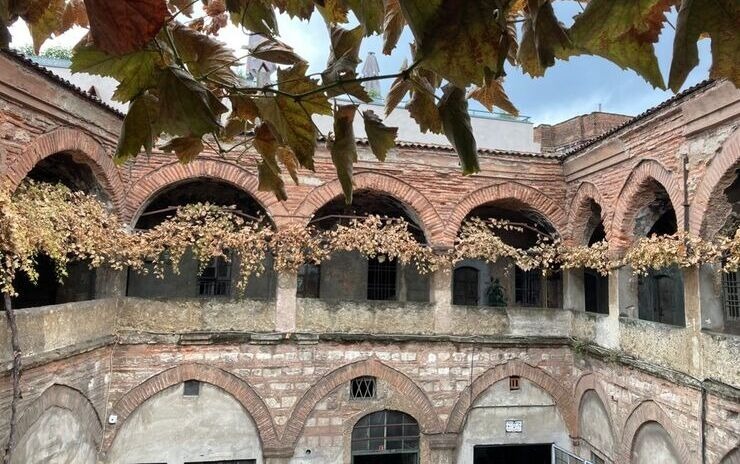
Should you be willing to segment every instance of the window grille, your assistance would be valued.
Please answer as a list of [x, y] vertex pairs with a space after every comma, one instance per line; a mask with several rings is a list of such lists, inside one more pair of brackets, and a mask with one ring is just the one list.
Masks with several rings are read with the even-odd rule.
[[212, 258], [201, 274], [198, 278], [198, 284], [199, 296], [230, 296], [231, 292], [231, 264], [230, 259], [220, 256]]
[[518, 376], [512, 376], [510, 377], [509, 378], [510, 391], [520, 390], [521, 386], [520, 385], [520, 377]]
[[373, 258], [368, 260], [368, 273], [367, 300], [394, 300], [396, 296], [397, 263], [386, 258], [384, 259]]
[[552, 460], [552, 464], [584, 464], [586, 461], [582, 459], [554, 445], [553, 444], [552, 451], [553, 449]]
[[363, 455], [384, 454], [418, 453], [419, 447], [419, 427], [417, 421], [410, 416], [402, 412], [385, 410], [370, 414], [359, 420], [353, 429], [351, 449], [353, 456]]
[[478, 305], [479, 287], [479, 271], [473, 267], [465, 266], [454, 269], [453, 281], [453, 304], [458, 305]]
[[740, 272], [722, 273], [723, 302], [723, 306], [726, 320], [730, 322], [740, 322]]
[[200, 390], [200, 382], [196, 380], [188, 380], [184, 382], [183, 392], [183, 396], [199, 396]]
[[297, 298], [319, 298], [320, 294], [320, 286], [321, 270], [320, 265], [312, 264], [308, 263], [301, 266], [298, 272], [297, 293]]
[[375, 377], [367, 376], [363, 376], [351, 380], [350, 389], [351, 399], [372, 399], [376, 397], [376, 381]]
[[515, 299], [516, 303], [522, 306], [535, 307], [541, 306], [541, 300], [540, 295], [541, 291], [541, 272], [538, 270], [525, 271], [516, 266], [515, 273]]

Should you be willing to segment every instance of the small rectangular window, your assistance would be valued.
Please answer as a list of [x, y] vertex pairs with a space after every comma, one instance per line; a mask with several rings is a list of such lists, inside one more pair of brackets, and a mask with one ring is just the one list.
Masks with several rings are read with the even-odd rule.
[[321, 270], [320, 265], [307, 263], [301, 266], [298, 272], [297, 293], [297, 298], [319, 298], [320, 294], [320, 288]]
[[367, 295], [367, 300], [394, 300], [396, 296], [397, 263], [384, 257], [380, 258], [374, 258], [368, 260], [368, 272]]
[[376, 378], [368, 376], [358, 377], [359, 378], [352, 379], [350, 387], [351, 399], [371, 399], [376, 397]]
[[518, 376], [512, 376], [510, 377], [509, 378], [510, 391], [520, 390], [520, 377]]
[[186, 396], [199, 396], [200, 390], [200, 382], [196, 380], [188, 380], [184, 382], [183, 395]]
[[218, 256], [211, 259], [209, 263], [204, 269], [198, 279], [198, 286], [199, 296], [207, 297], [218, 296], [230, 296], [231, 292], [231, 259], [222, 256]]

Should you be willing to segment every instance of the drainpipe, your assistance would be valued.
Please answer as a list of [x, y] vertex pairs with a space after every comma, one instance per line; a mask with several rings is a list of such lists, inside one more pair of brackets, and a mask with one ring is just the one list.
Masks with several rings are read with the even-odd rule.
[[688, 157], [687, 153], [682, 155], [683, 179], [683, 202], [684, 224], [684, 231], [688, 233], [689, 231], [689, 211], [688, 188]]
[[705, 425], [707, 412], [706, 401], [707, 392], [705, 386], [705, 382], [702, 380], [700, 384], [701, 388], [701, 442], [702, 464], [706, 464], [706, 429]]

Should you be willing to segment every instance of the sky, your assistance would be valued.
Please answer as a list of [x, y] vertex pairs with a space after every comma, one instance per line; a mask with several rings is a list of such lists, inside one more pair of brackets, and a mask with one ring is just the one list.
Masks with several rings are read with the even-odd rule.
[[[655, 89], [633, 71], [623, 70], [605, 59], [589, 56], [579, 56], [566, 61], [559, 61], [540, 78], [534, 79], [509, 66], [504, 86], [510, 98], [519, 109], [522, 115], [530, 117], [534, 123], [557, 123], [577, 115], [599, 110], [629, 115], [635, 115], [669, 98], [673, 92]], [[316, 12], [310, 21], [301, 21], [279, 14], [280, 39], [290, 45], [311, 64], [308, 72], [321, 72], [325, 66], [328, 55], [328, 32], [322, 19]], [[408, 44], [414, 40], [408, 27], [391, 57], [382, 54], [382, 37], [374, 36], [364, 40], [361, 51], [363, 59], [369, 52], [375, 52], [382, 73], [393, 73], [399, 70], [404, 60], [410, 58]], [[672, 25], [665, 26], [655, 50], [666, 81], [670, 64], [674, 32]], [[683, 88], [688, 87], [707, 78], [711, 61], [708, 38], [699, 43], [700, 65], [691, 72]], [[218, 38], [239, 53], [249, 37], [233, 25], [221, 30]], [[43, 47], [56, 46], [73, 47], [87, 30], [76, 28], [48, 41]], [[578, 2], [555, 2], [556, 14], [568, 27], [572, 22], [572, 17], [581, 11]], [[11, 28], [12, 40], [11, 46], [17, 48], [31, 43], [31, 37], [25, 24], [18, 20]], [[484, 110], [479, 104], [471, 101], [471, 109]], [[673, 10], [669, 16], [670, 23], [675, 24], [676, 14]], [[381, 88], [384, 93], [391, 82], [382, 82]]]

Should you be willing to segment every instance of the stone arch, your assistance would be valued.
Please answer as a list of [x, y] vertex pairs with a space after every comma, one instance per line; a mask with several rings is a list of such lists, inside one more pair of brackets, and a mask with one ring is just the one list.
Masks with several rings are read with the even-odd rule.
[[541, 369], [530, 365], [518, 360], [512, 360], [489, 369], [477, 377], [460, 395], [449, 416], [446, 427], [446, 433], [461, 433], [469, 410], [481, 394], [496, 383], [511, 376], [518, 376], [530, 381], [551, 396], [566, 425], [571, 436], [575, 436], [577, 428], [577, 411], [575, 407], [572, 394], [567, 390], [555, 379]]
[[15, 159], [7, 163], [6, 175], [10, 183], [10, 187], [13, 191], [28, 174], [38, 162], [49, 156], [63, 152], [73, 153], [75, 160], [88, 165], [102, 187], [109, 196], [117, 211], [122, 212], [124, 205], [124, 189], [120, 174], [111, 158], [105, 151], [101, 144], [84, 132], [73, 128], [63, 127], [41, 135], [24, 148], [23, 152]]
[[133, 224], [138, 217], [155, 196], [164, 189], [182, 182], [203, 178], [223, 181], [250, 194], [265, 210], [271, 218], [277, 222], [276, 218], [288, 216], [288, 212], [284, 205], [270, 192], [263, 192], [258, 190], [258, 178], [251, 172], [233, 163], [206, 158], [198, 158], [186, 164], [175, 162], [162, 166], [149, 172], [131, 186], [128, 193], [124, 219]]
[[672, 421], [662, 408], [655, 402], [651, 400], [645, 400], [636, 405], [629, 414], [622, 428], [621, 449], [621, 459], [616, 461], [628, 463], [630, 462], [634, 439], [641, 426], [647, 423], [652, 422], [658, 423], [669, 435], [678, 454], [682, 464], [689, 464], [693, 461], [690, 453], [680, 434], [680, 431], [674, 426]]
[[633, 169], [625, 181], [619, 193], [613, 215], [611, 226], [607, 231], [607, 238], [615, 251], [623, 251], [633, 239], [633, 225], [637, 209], [642, 206], [640, 202], [640, 192], [650, 181], [654, 181], [661, 185], [668, 193], [671, 202], [676, 215], [678, 230], [682, 230], [684, 222], [683, 199], [681, 186], [676, 176], [657, 161], [652, 159], [644, 159]]
[[595, 374], [589, 372], [580, 377], [575, 386], [574, 393], [576, 412], [576, 428], [575, 432], [577, 437], [583, 437], [581, 419], [581, 410], [585, 396], [589, 392], [594, 392], [601, 403], [606, 413], [610, 428], [609, 430], [616, 452], [619, 441], [619, 433], [616, 429], [618, 425], [615, 420], [611, 410], [608, 406], [609, 405], [608, 396], [602, 387]]
[[740, 446], [736, 446], [729, 451], [723, 456], [719, 462], [719, 464], [736, 464], [740, 463]]
[[716, 154], [702, 177], [694, 195], [689, 214], [689, 224], [691, 233], [699, 235], [703, 232], [707, 210], [712, 195], [717, 185], [727, 172], [729, 170], [740, 162], [740, 128], [735, 130], [729, 138], [724, 143], [720, 152]]
[[556, 230], [558, 235], [562, 236], [567, 224], [567, 212], [552, 199], [537, 189], [514, 182], [503, 183], [481, 188], [471, 193], [458, 203], [447, 219], [447, 225], [444, 233], [445, 243], [452, 244], [465, 217], [476, 207], [494, 201], [505, 199], [516, 199], [526, 204], [546, 217]]
[[101, 443], [103, 429], [101, 421], [95, 408], [88, 398], [78, 390], [68, 386], [59, 384], [54, 384], [49, 387], [24, 410], [17, 423], [17, 438], [22, 439], [32, 426], [49, 408], [56, 407], [67, 410], [79, 419], [81, 424], [97, 447]]
[[595, 202], [601, 209], [601, 218], [607, 230], [607, 213], [602, 195], [596, 186], [589, 182], [582, 182], [579, 186], [569, 206], [568, 225], [568, 237], [574, 245], [583, 245], [582, 241], [582, 237], [589, 219], [590, 212], [589, 207], [589, 200]]
[[[429, 243], [436, 244], [441, 240], [441, 235], [444, 229], [444, 224], [432, 203], [420, 192], [416, 188], [393, 176], [371, 172], [361, 172], [356, 174], [353, 179], [355, 190], [366, 189], [373, 190], [390, 195], [412, 209], [421, 222], [420, 226], [422, 227]], [[342, 194], [342, 188], [337, 178], [313, 189], [293, 211], [293, 216], [308, 219], [321, 207]]]
[[118, 415], [118, 422], [113, 432], [106, 443], [106, 447], [110, 446], [115, 438], [115, 434], [120, 430], [128, 417], [140, 406], [157, 393], [187, 380], [196, 380], [210, 384], [223, 390], [238, 401], [253, 420], [259, 433], [263, 449], [277, 446], [278, 440], [274, 422], [269, 410], [261, 398], [248, 383], [236, 376], [222, 369], [198, 363], [187, 363], [163, 371], [151, 377], [128, 392], [114, 404], [110, 414]]
[[388, 366], [376, 359], [367, 359], [342, 366], [319, 380], [303, 395], [294, 408], [284, 430], [282, 441], [285, 445], [295, 445], [302, 431], [305, 422], [317, 403], [334, 389], [356, 377], [365, 376], [373, 376], [388, 383], [408, 399], [409, 409], [405, 412], [411, 415], [417, 420], [422, 431], [427, 434], [442, 433], [443, 426], [433, 405], [423, 390], [407, 376], [399, 371]]

